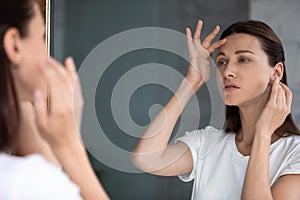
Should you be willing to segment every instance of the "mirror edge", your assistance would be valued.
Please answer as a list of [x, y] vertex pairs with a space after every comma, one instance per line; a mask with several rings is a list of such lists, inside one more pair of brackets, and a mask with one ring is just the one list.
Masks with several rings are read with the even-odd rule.
[[51, 0], [45, 0], [45, 26], [46, 30], [44, 31], [46, 31], [45, 38], [46, 45], [48, 53], [49, 55], [50, 53], [50, 16], [51, 12], [50, 7], [51, 4], [50, 3]]

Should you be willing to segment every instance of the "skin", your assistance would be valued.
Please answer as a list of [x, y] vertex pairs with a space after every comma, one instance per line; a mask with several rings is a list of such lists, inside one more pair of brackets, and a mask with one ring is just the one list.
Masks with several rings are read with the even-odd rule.
[[35, 114], [34, 108], [31, 102], [27, 101], [23, 102], [21, 102], [21, 120], [20, 129], [13, 153], [16, 155], [20, 156], [24, 156], [29, 155], [34, 153], [41, 154], [46, 159], [50, 162], [58, 166], [62, 166], [61, 165], [56, 157], [53, 152], [47, 141], [44, 140], [39, 131], [36, 123]]
[[[90, 164], [84, 147], [80, 137], [80, 123], [83, 104], [83, 100], [75, 65], [72, 58], [67, 58], [63, 65], [51, 58], [48, 58], [44, 39], [45, 28], [42, 17], [37, 5], [34, 4], [35, 15], [28, 25], [29, 34], [25, 38], [20, 37], [19, 31], [15, 28], [11, 28], [4, 34], [4, 48], [8, 57], [13, 64], [12, 71], [13, 77], [16, 84], [17, 95], [21, 101], [21, 111], [30, 111], [32, 108], [22, 102], [33, 101], [33, 109], [31, 113], [29, 122], [21, 125], [26, 127], [31, 126], [36, 129], [35, 135], [29, 135], [33, 138], [40, 137], [47, 143], [49, 148], [54, 154], [59, 163], [63, 166], [64, 170], [69, 176], [80, 188], [81, 194], [83, 198], [88, 200], [97, 199], [109, 199], [98, 180]], [[49, 106], [47, 106], [46, 99], [49, 95]], [[76, 98], [73, 98], [75, 94]]]
[[[283, 74], [283, 63], [278, 63], [273, 68], [269, 65], [267, 56], [261, 47], [258, 39], [252, 35], [244, 34], [234, 34], [222, 40], [212, 43], [220, 28], [218, 27], [202, 41], [200, 40], [202, 21], [199, 21], [193, 37], [189, 28], [186, 30], [190, 59], [190, 63], [187, 74], [175, 94], [151, 123], [134, 150], [132, 157], [133, 162], [141, 169], [150, 173], [165, 176], [173, 176], [192, 172], [193, 166], [192, 155], [189, 149], [184, 143], [168, 144], [172, 131], [179, 116], [192, 95], [209, 79], [211, 69], [210, 56], [215, 50], [219, 49], [216, 62], [218, 67], [217, 82], [221, 94], [226, 105], [235, 105], [239, 107], [242, 125], [241, 129], [236, 135], [236, 144], [239, 151], [245, 155], [250, 155], [242, 192], [242, 199], [299, 199], [300, 175], [283, 175], [271, 188], [269, 184], [269, 169], [270, 145], [278, 139], [273, 132], [283, 123], [286, 117], [290, 112], [292, 97], [292, 93], [287, 86], [279, 82]], [[238, 89], [224, 89], [231, 84], [237, 85]]]

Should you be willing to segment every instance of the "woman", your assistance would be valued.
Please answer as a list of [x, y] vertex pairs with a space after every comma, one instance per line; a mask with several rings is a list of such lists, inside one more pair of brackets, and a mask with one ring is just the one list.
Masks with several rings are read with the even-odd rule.
[[[175, 94], [152, 122], [138, 143], [133, 154], [133, 161], [135, 165], [143, 170], [153, 174], [165, 176], [173, 176], [177, 175], [184, 181], [194, 180], [192, 199], [300, 199], [300, 174], [300, 134], [292, 119], [290, 112], [292, 99], [292, 92], [287, 88], [284, 52], [281, 42], [271, 28], [262, 22], [252, 20], [233, 24], [223, 32], [219, 41], [212, 43], [220, 29], [218, 25], [201, 43], [200, 36], [203, 22], [199, 20], [193, 39], [190, 29], [186, 30], [190, 60], [188, 72]], [[192, 131], [177, 139], [175, 144], [168, 144], [174, 125], [191, 96], [209, 79], [211, 69], [210, 56], [217, 49], [216, 65], [218, 70], [217, 77], [218, 88], [226, 105], [226, 130], [218, 130], [210, 126], [204, 129]]]
[[[79, 135], [81, 114], [83, 103], [80, 88], [74, 90], [78, 79], [74, 63], [71, 58], [67, 58], [64, 67], [52, 58], [48, 58], [44, 39], [45, 27], [38, 0], [1, 0], [0, 13], [0, 29], [1, 39], [0, 62], [0, 87], [1, 93], [0, 118], [0, 199], [8, 200], [13, 199], [107, 199], [108, 198], [92, 169]], [[38, 131], [47, 143], [68, 176], [58, 167], [47, 162], [42, 156], [35, 154], [23, 157], [14, 156], [10, 154], [16, 147], [17, 142], [26, 127], [33, 125], [20, 120], [24, 118], [23, 110], [35, 116], [35, 122], [34, 127], [38, 127]], [[32, 101], [35, 109], [32, 113], [25, 104]], [[76, 95], [77, 102], [72, 99]], [[45, 99], [49, 95], [48, 101]], [[74, 119], [74, 114], [77, 120]]]

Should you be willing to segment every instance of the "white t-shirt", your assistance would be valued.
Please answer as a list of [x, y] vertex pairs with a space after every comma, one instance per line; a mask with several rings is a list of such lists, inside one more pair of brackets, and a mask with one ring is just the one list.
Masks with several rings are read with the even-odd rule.
[[78, 187], [74, 184], [60, 168], [49, 163], [40, 155], [35, 154], [24, 157], [17, 157], [2, 153], [0, 153], [0, 199], [3, 200], [81, 200], [80, 192]]
[[[235, 134], [231, 133], [226, 133], [222, 130], [217, 130], [210, 126], [209, 126], [204, 129], [187, 132], [184, 136], [177, 139], [176, 142], [181, 141], [188, 145], [191, 151], [193, 159], [193, 169], [191, 173], [179, 176], [180, 179], [186, 182], [194, 180], [192, 195], [192, 199], [217, 200], [237, 200], [241, 199], [241, 193], [249, 158], [249, 156], [243, 156], [237, 149], [235, 141]], [[279, 139], [271, 145], [270, 152], [270, 187], [277, 181], [280, 176], [287, 174], [300, 174], [300, 136], [290, 136]]]

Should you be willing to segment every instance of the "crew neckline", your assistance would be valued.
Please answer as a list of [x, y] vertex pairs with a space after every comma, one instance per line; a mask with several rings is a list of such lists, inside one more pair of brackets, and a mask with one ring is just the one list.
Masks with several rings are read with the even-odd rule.
[[[247, 159], [251, 156], [249, 155], [245, 156], [238, 150], [237, 145], [235, 141], [236, 134], [232, 133], [230, 134], [232, 134], [231, 137], [233, 138], [231, 138], [233, 150], [234, 155], [238, 157], [238, 158], [242, 158]], [[279, 144], [279, 140], [280, 141], [284, 138], [282, 137], [278, 139], [278, 140], [271, 144], [270, 148], [270, 152]]]

